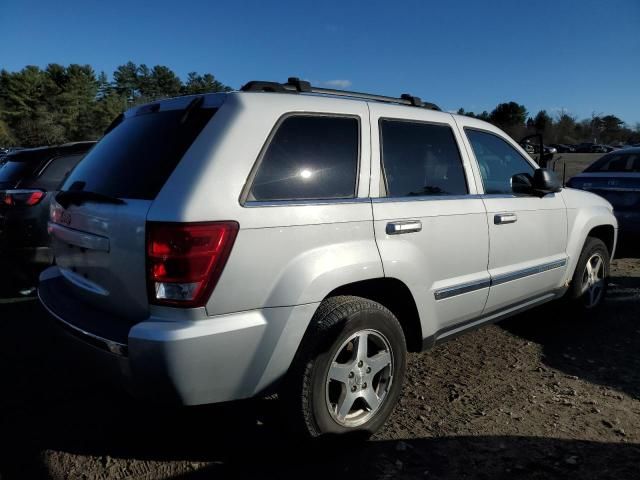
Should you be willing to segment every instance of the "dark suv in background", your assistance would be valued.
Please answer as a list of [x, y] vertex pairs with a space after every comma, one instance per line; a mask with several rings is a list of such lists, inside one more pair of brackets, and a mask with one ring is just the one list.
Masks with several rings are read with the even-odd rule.
[[78, 142], [57, 146], [18, 150], [9, 153], [0, 159], [0, 269], [3, 279], [10, 279], [10, 284], [0, 282], [0, 290], [5, 291], [12, 290], [28, 293], [35, 287], [39, 272], [52, 263], [47, 227], [50, 199], [70, 172], [93, 146], [96, 142]]
[[620, 243], [626, 253], [637, 255], [640, 251], [640, 148], [624, 148], [603, 156], [588, 167], [582, 173], [571, 178], [567, 184], [568, 187], [585, 190], [600, 195], [609, 201], [614, 206], [614, 213], [619, 223], [620, 235]]

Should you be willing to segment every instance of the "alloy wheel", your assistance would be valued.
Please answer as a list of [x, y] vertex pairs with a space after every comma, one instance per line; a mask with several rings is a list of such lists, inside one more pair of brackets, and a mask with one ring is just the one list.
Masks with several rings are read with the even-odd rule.
[[342, 344], [333, 357], [328, 370], [326, 381], [326, 402], [332, 418], [339, 424], [346, 427], [355, 427], [364, 423], [373, 417], [383, 404], [386, 398], [393, 379], [394, 363], [394, 356], [389, 342], [381, 332], [374, 330], [362, 330], [353, 334]]
[[603, 258], [600, 253], [595, 253], [588, 259], [583, 273], [581, 295], [583, 296], [586, 308], [591, 309], [599, 304], [603, 295], [605, 287], [605, 266]]

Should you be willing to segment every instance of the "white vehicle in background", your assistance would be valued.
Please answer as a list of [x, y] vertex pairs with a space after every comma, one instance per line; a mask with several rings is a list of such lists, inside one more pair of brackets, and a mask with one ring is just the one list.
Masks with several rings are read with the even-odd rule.
[[317, 88], [294, 78], [285, 83], [251, 82], [238, 92], [175, 98], [133, 108], [118, 119], [67, 180], [52, 207], [49, 227], [57, 264], [43, 273], [38, 293], [43, 304], [67, 331], [115, 368], [137, 395], [191, 405], [246, 398], [277, 390], [290, 409], [288, 423], [309, 436], [376, 431], [390, 415], [402, 388], [407, 351], [420, 351], [476, 327], [565, 296], [573, 300], [576, 310], [591, 310], [602, 303], [618, 228], [609, 203], [595, 194], [563, 188], [551, 172], [539, 168], [516, 142], [492, 125], [476, 119], [450, 114], [407, 94], [396, 98]]

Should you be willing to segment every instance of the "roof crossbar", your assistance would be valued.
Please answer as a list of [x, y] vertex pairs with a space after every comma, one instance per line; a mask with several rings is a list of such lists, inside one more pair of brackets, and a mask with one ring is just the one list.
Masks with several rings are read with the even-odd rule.
[[413, 96], [409, 94], [402, 94], [400, 98], [358, 92], [316, 87], [312, 86], [308, 81], [301, 80], [296, 77], [290, 77], [286, 83], [282, 83], [266, 81], [250, 81], [241, 88], [241, 91], [248, 92], [291, 93], [309, 93], [361, 99], [419, 107], [438, 111], [442, 111], [436, 104], [422, 101], [419, 97]]

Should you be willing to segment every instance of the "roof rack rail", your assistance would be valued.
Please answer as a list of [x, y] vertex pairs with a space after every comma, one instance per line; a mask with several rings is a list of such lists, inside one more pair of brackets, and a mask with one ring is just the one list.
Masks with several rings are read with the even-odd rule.
[[240, 91], [247, 92], [293, 93], [311, 93], [353, 98], [413, 106], [439, 111], [442, 111], [436, 104], [422, 101], [419, 97], [413, 96], [409, 94], [402, 94], [400, 98], [358, 92], [316, 87], [312, 86], [308, 81], [301, 80], [296, 77], [290, 77], [286, 83], [282, 83], [266, 81], [251, 81], [241, 87]]

